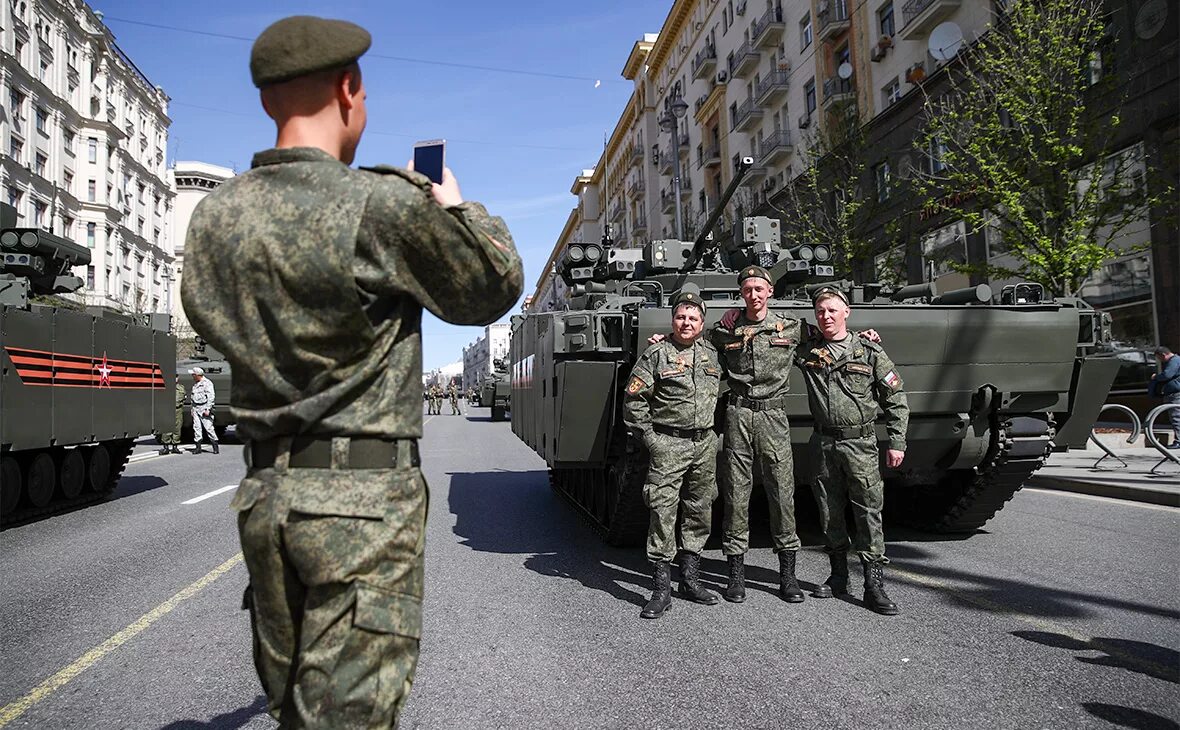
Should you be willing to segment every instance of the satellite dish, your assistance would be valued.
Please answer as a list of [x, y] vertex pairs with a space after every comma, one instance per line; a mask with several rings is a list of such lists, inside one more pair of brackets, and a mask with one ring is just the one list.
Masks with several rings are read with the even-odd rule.
[[838, 76], [842, 79], [847, 80], [851, 78], [853, 74], [853, 68], [849, 62], [846, 61], [841, 63], [837, 70]]
[[939, 61], [947, 61], [956, 56], [963, 44], [963, 34], [961, 28], [955, 22], [947, 21], [936, 26], [931, 33], [928, 42], [928, 48], [930, 55]]

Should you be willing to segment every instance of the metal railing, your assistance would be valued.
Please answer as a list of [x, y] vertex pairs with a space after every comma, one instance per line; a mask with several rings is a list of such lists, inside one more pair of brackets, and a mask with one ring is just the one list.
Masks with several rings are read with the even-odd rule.
[[909, 0], [902, 6], [903, 27], [908, 26], [912, 21], [933, 4], [936, 0]]
[[759, 147], [759, 152], [760, 160], [768, 157], [770, 153], [780, 148], [789, 148], [791, 144], [790, 131], [786, 129], [780, 129], [763, 139]]

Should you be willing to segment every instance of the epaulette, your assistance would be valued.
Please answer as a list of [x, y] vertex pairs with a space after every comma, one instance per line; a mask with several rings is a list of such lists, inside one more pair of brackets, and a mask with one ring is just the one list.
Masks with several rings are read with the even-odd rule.
[[856, 336], [858, 344], [863, 344], [866, 348], [876, 352], [883, 352], [884, 350], [880, 343], [875, 342], [859, 336], [859, 331]]
[[359, 170], [381, 175], [392, 175], [403, 179], [417, 187], [426, 191], [431, 189], [431, 180], [424, 174], [390, 165], [377, 165], [375, 166], [362, 166], [358, 168]]

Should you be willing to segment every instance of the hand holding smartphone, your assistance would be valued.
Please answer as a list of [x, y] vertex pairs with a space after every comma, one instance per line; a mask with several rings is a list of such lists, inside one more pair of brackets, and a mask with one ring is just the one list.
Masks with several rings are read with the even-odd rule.
[[417, 142], [414, 146], [413, 169], [418, 172], [425, 175], [433, 182], [437, 184], [442, 184], [444, 175], [445, 163], [445, 140], [437, 139]]

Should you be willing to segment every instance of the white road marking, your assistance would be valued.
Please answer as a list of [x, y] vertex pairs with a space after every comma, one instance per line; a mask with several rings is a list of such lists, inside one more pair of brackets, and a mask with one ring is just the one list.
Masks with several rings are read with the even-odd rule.
[[197, 503], [236, 488], [240, 485], [237, 484], [231, 484], [183, 502], [181, 503], [184, 505], [189, 505]]
[[163, 455], [156, 452], [150, 452], [132, 456], [128, 461], [132, 463], [158, 457]]
[[1046, 488], [1024, 487], [1021, 491], [1058, 496], [1070, 497], [1080, 499], [1110, 503], [1158, 511], [1177, 512], [1178, 508], [1134, 501], [1126, 499], [1100, 496]]

